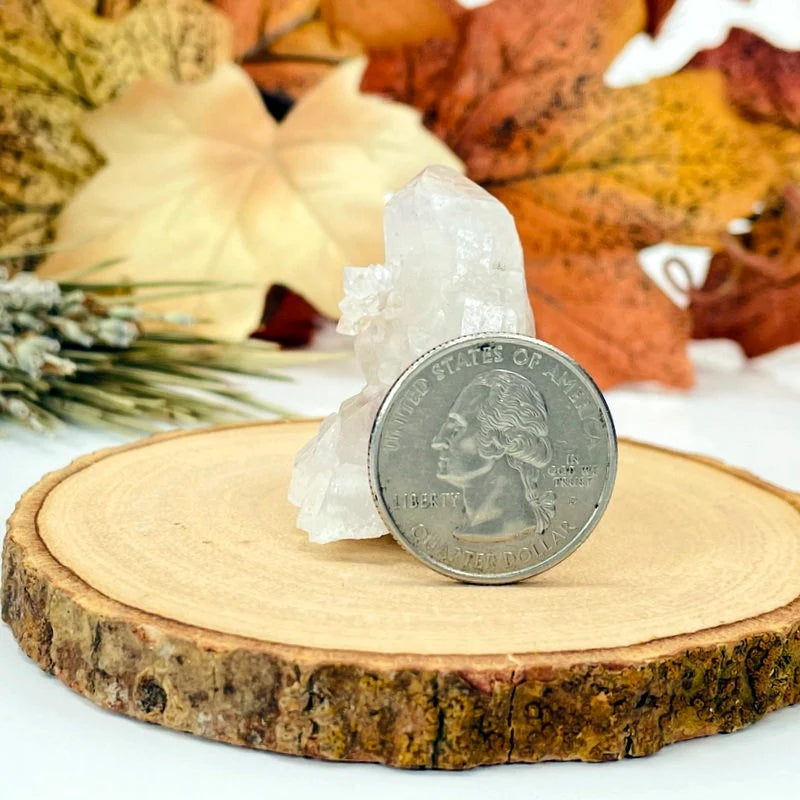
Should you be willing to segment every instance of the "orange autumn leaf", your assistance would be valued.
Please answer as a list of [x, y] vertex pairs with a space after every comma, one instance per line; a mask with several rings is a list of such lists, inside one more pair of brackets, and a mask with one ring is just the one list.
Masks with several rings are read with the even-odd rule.
[[437, 0], [404, 0], [401, 4], [390, 0], [214, 0], [215, 4], [228, 15], [234, 26], [234, 54], [241, 58], [250, 76], [262, 89], [298, 97], [318, 82], [337, 63], [373, 48], [420, 42], [430, 37], [447, 36], [452, 33], [451, 19]]
[[272, 41], [318, 16], [319, 0], [213, 0], [214, 4], [227, 15], [233, 27], [233, 51], [235, 56], [241, 56], [253, 48], [263, 39]]
[[296, 347], [308, 344], [316, 331], [324, 324], [325, 318], [304, 298], [282, 284], [273, 284], [267, 292], [261, 322], [255, 331], [251, 333], [250, 337], [275, 342], [285, 347]]
[[260, 36], [263, 22], [263, 11], [260, 3], [248, 2], [242, 2], [238, 0], [214, 0], [214, 4], [220, 10], [226, 14], [231, 24], [233, 34], [232, 41], [233, 52], [234, 56], [239, 56], [252, 46]]
[[241, 65], [254, 83], [262, 90], [285, 101], [287, 106], [305, 94], [324, 79], [331, 72], [332, 67], [330, 63], [272, 60], [246, 62]]
[[312, 20], [280, 37], [271, 47], [271, 52], [279, 57], [284, 57], [288, 60], [296, 57], [305, 58], [311, 62], [315, 58], [322, 62], [328, 61], [332, 64], [361, 54], [363, 50], [360, 41], [351, 34], [345, 31], [332, 38], [329, 28], [323, 20]]
[[280, 92], [291, 98], [298, 98], [324, 78], [336, 64], [360, 54], [363, 50], [361, 43], [349, 33], [343, 31], [334, 39], [328, 26], [321, 19], [313, 19], [295, 28], [290, 30], [271, 44], [267, 56], [245, 61], [243, 67], [258, 86], [272, 93]]
[[755, 201], [763, 196], [777, 174], [777, 164], [764, 151], [758, 136], [732, 113], [726, 102], [720, 75], [710, 72], [685, 72], [616, 91], [600, 87], [583, 101], [583, 105], [565, 112], [543, 126], [540, 134], [528, 126], [504, 149], [480, 142], [472, 145], [467, 163], [490, 190], [505, 202], [506, 195], [523, 192], [541, 216], [527, 241], [531, 250], [567, 251], [577, 249], [588, 250], [628, 243], [638, 249], [665, 240], [713, 246], [730, 218], [750, 213]]
[[322, 17], [332, 30], [349, 32], [361, 41], [367, 49], [372, 49], [421, 42], [429, 38], [446, 37], [452, 33], [450, 18], [436, 0], [342, 0], [321, 0]]
[[754, 123], [765, 144], [782, 166], [786, 179], [800, 184], [800, 51], [786, 51], [772, 45], [751, 32], [740, 29], [732, 29], [726, 41], [718, 47], [698, 53], [690, 63], [690, 67], [710, 67], [720, 70], [725, 77], [730, 100], [742, 116]]
[[647, 10], [647, 21], [646, 28], [647, 32], [654, 36], [658, 33], [665, 19], [669, 14], [676, 0], [646, 0]]
[[[692, 384], [693, 372], [685, 351], [690, 332], [690, 320], [685, 311], [673, 303], [641, 270], [634, 250], [622, 247], [605, 249], [596, 254], [566, 253], [556, 257], [528, 258], [527, 265], [530, 298], [535, 312], [537, 335], [562, 347], [577, 357], [589, 370], [594, 380], [602, 387], [633, 380], [652, 380], [678, 387], [688, 387]], [[602, 271], [604, 279], [598, 282], [598, 271]], [[569, 290], [565, 290], [565, 281], [569, 281]], [[623, 328], [625, 337], [618, 335]]]
[[688, 314], [672, 304], [636, 264], [636, 250], [666, 240], [712, 246], [731, 218], [750, 213], [755, 202], [766, 194], [779, 169], [754, 131], [729, 108], [722, 76], [709, 70], [688, 72], [623, 89], [604, 87], [602, 74], [624, 43], [644, 26], [644, 5], [623, 0], [590, 0], [579, 7], [554, 0], [500, 0], [456, 17], [457, 38], [374, 54], [361, 87], [419, 106], [428, 125], [467, 163], [468, 173], [506, 204], [516, 219], [525, 252], [529, 291], [540, 336], [574, 355], [604, 386], [631, 379], [656, 379], [671, 385], [685, 386], [692, 376], [685, 349], [690, 327]]
[[744, 114], [753, 119], [800, 127], [800, 51], [786, 51], [774, 46], [750, 31], [734, 28], [730, 32], [725, 42], [718, 47], [700, 52], [691, 61], [689, 66], [702, 68], [713, 67], [725, 74], [731, 100]]
[[[693, 334], [697, 338], [725, 337], [738, 341], [748, 355], [756, 356], [800, 340], [800, 189], [790, 184], [781, 197], [772, 194], [763, 213], [754, 221], [751, 232], [739, 237], [726, 236], [724, 248], [714, 255], [704, 286], [692, 293]], [[748, 31], [733, 29], [724, 43], [716, 48], [699, 53], [692, 61], [693, 65], [719, 69], [725, 77], [730, 100], [743, 117], [753, 122], [765, 145], [779, 163], [785, 180], [800, 184], [800, 52], [781, 50]]]
[[706, 280], [702, 288], [691, 293], [694, 338], [729, 338], [738, 342], [748, 356], [761, 355], [777, 348], [800, 341], [800, 190], [795, 186], [787, 190], [785, 200], [768, 210], [754, 222], [750, 232], [740, 237], [728, 237], [726, 249], [714, 255]]

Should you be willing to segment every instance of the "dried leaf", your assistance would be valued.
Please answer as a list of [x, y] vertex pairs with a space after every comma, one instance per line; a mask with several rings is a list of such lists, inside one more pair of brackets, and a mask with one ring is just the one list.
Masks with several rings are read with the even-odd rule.
[[701, 245], [716, 245], [718, 234], [733, 217], [749, 214], [777, 176], [777, 164], [763, 149], [760, 138], [728, 108], [720, 76], [709, 72], [687, 72], [616, 91], [599, 87], [578, 106], [541, 125], [520, 124], [504, 150], [488, 136], [471, 143], [464, 160], [502, 200], [509, 188], [517, 194], [524, 189], [548, 214], [538, 222], [527, 243], [533, 249], [547, 248], [555, 251], [623, 244], [641, 248], [666, 239]]
[[648, 33], [654, 36], [658, 33], [665, 19], [669, 14], [676, 0], [646, 0], [647, 10], [647, 20], [646, 29]]
[[318, 83], [338, 64], [348, 58], [360, 55], [364, 51], [361, 43], [350, 34], [344, 32], [333, 39], [329, 27], [321, 20], [313, 19], [286, 33], [271, 44], [268, 51], [256, 60], [245, 60], [242, 65], [253, 81], [271, 95], [284, 95], [290, 99], [299, 97]]
[[363, 52], [363, 47], [357, 38], [345, 31], [338, 35], [335, 39], [331, 38], [329, 29], [323, 20], [313, 20], [280, 37], [271, 47], [270, 52], [278, 59], [282, 58], [288, 60], [327, 63], [332, 66], [346, 59], [359, 55]]
[[[627, 229], [618, 220], [598, 221], [596, 229], [591, 223], [591, 215], [568, 218], [558, 210], [570, 200], [557, 190], [569, 191], [569, 185], [537, 186], [535, 181], [520, 181], [493, 190], [514, 215], [525, 248], [528, 291], [536, 319], [537, 335], [566, 351], [582, 363], [602, 388], [630, 380], [657, 380], [670, 386], [690, 386], [693, 374], [686, 350], [690, 329], [689, 314], [669, 299], [640, 268], [632, 238], [641, 233], [640, 243], [662, 237], [653, 229], [652, 221], [642, 217], [640, 229], [632, 218]], [[614, 212], [613, 190], [609, 192], [610, 214]], [[543, 196], [542, 190], [555, 189], [554, 193]]]
[[233, 25], [234, 37], [234, 55], [238, 58], [258, 49], [267, 50], [271, 44], [282, 36], [296, 29], [312, 19], [319, 18], [320, 0], [213, 0], [214, 4], [229, 17]]
[[140, 2], [140, 0], [72, 0], [73, 4], [81, 6], [85, 10], [109, 19], [117, 19], [121, 17]]
[[[467, 163], [468, 173], [504, 202], [515, 216], [525, 249], [530, 293], [540, 335], [574, 354], [605, 385], [627, 379], [654, 378], [673, 385], [686, 385], [690, 374], [685, 349], [690, 322], [635, 265], [636, 249], [665, 240], [712, 245], [731, 218], [749, 213], [777, 176], [778, 167], [753, 129], [729, 109], [722, 77], [709, 71], [692, 71], [620, 90], [603, 86], [602, 73], [624, 43], [644, 25], [643, 5], [622, 0], [596, 0], [578, 7], [555, 0], [499, 0], [458, 17], [458, 40], [376, 54], [371, 61], [362, 87], [412, 103], [423, 111], [426, 123]], [[602, 296], [604, 313], [593, 301]]]
[[719, 69], [725, 77], [730, 99], [741, 115], [757, 123], [757, 128], [767, 146], [783, 166], [788, 179], [800, 183], [800, 51], [786, 51], [772, 45], [753, 33], [740, 29], [732, 29], [726, 41], [717, 48], [700, 52], [690, 61], [690, 66]]
[[324, 21], [336, 32], [347, 31], [360, 40], [368, 50], [422, 42], [429, 38], [443, 38], [453, 34], [450, 19], [436, 0], [361, 0], [322, 0], [321, 7]]
[[[316, 0], [265, 0], [260, 4], [263, 8], [263, 23], [261, 32], [255, 36], [261, 35], [274, 40], [297, 28], [299, 23], [312, 20], [318, 15], [320, 2]], [[239, 5], [259, 6], [258, 2], [243, 3], [239, 0]]]
[[[203, 331], [226, 338], [244, 337], [259, 324], [266, 286], [278, 282], [298, 290], [324, 314], [337, 316], [343, 266], [383, 259], [382, 220], [384, 192], [397, 188], [432, 161], [459, 167], [453, 155], [420, 125], [417, 111], [357, 92], [364, 62], [355, 60], [338, 68], [296, 105], [281, 125], [267, 115], [256, 89], [239, 67], [223, 64], [208, 81], [186, 86], [143, 81], [87, 120], [86, 130], [110, 161], [71, 202], [59, 219], [59, 245], [75, 244], [75, 248], [52, 255], [42, 268], [45, 275], [57, 276], [77, 265], [118, 257], [127, 259], [96, 274], [97, 281], [203, 278], [249, 283], [253, 288], [181, 299], [181, 309], [216, 321]], [[154, 311], [165, 306], [155, 301]]]
[[432, 37], [452, 35], [450, 18], [438, 0], [405, 0], [401, 4], [391, 0], [215, 0], [216, 5], [226, 12], [234, 23], [236, 55], [241, 57], [250, 75], [264, 91], [286, 93], [296, 98], [316, 83], [334, 66], [344, 59], [374, 48], [420, 42]]
[[297, 98], [301, 97], [324, 79], [334, 68], [330, 63], [309, 61], [310, 62], [271, 60], [246, 62], [242, 66], [254, 83], [266, 92], [268, 97], [276, 97], [290, 104]]
[[800, 129], [767, 123], [763, 123], [756, 126], [757, 131], [768, 151], [772, 153], [781, 168], [784, 178], [788, 181], [800, 184]]
[[750, 233], [729, 241], [727, 249], [714, 255], [703, 288], [692, 293], [693, 333], [694, 338], [729, 338], [738, 342], [748, 356], [756, 356], [800, 340], [800, 190], [794, 189], [789, 192], [790, 200], [770, 209], [754, 222]]
[[526, 266], [531, 302], [534, 309], [538, 335], [555, 344], [578, 359], [587, 368], [596, 382], [603, 387], [626, 381], [654, 380], [674, 387], [689, 387], [694, 375], [686, 351], [690, 330], [689, 316], [669, 299], [641, 270], [634, 250], [622, 247], [603, 250], [595, 254], [567, 253], [541, 258], [529, 257]]
[[285, 347], [296, 347], [308, 344], [316, 331], [324, 323], [324, 318], [301, 296], [282, 285], [273, 285], [267, 293], [261, 322], [251, 337], [275, 342]]
[[690, 67], [718, 69], [725, 75], [731, 100], [742, 113], [753, 119], [792, 126], [800, 126], [800, 51], [786, 51], [776, 47], [749, 31], [733, 28], [725, 42], [717, 48], [701, 51], [690, 62]]
[[[615, 0], [593, 0], [581, 7], [555, 0], [499, 0], [468, 12], [455, 11], [454, 23], [458, 30], [455, 40], [424, 43], [419, 49], [410, 47], [372, 55], [362, 88], [385, 93], [421, 108], [432, 130], [455, 146], [459, 141], [465, 154], [483, 131], [497, 134], [499, 147], [508, 143], [509, 133], [520, 132], [519, 125], [526, 121], [545, 124], [567, 110], [581, 106], [593, 84], [600, 85], [602, 74], [626, 41], [641, 28], [644, 18], [641, 4]], [[437, 74], [436, 87], [430, 87], [432, 76]]]
[[223, 16], [198, 0], [144, 0], [117, 21], [102, 18], [70, 0], [8, 0], [0, 5], [0, 61], [3, 71], [0, 104], [0, 196], [4, 207], [0, 220], [0, 241], [5, 249], [15, 251], [40, 245], [52, 238], [52, 222], [65, 201], [103, 162], [99, 154], [77, 127], [85, 112], [105, 103], [127, 85], [143, 76], [169, 76], [178, 80], [190, 80], [205, 75], [228, 54], [228, 25]]
[[232, 24], [233, 32], [232, 48], [234, 56], [239, 57], [254, 45], [260, 38], [264, 23], [264, 10], [263, 3], [259, 2], [236, 0], [214, 0], [214, 5], [227, 15]]
[[[726, 237], [725, 247], [713, 257], [705, 283], [701, 289], [692, 292], [693, 335], [697, 338], [730, 338], [740, 343], [747, 355], [756, 356], [800, 340], [800, 189], [790, 186], [780, 198], [776, 194], [769, 198], [765, 210], [753, 223], [751, 232], [738, 238]], [[800, 183], [800, 51], [783, 51], [746, 30], [733, 29], [722, 46], [699, 53], [691, 63], [696, 66], [718, 68], [726, 79], [730, 99], [741, 115], [752, 122], [768, 149], [780, 164], [786, 180]]]

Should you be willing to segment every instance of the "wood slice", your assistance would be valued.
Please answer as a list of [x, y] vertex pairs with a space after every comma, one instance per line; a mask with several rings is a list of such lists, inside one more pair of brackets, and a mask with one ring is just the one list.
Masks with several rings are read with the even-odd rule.
[[3, 615], [26, 653], [72, 688], [105, 708], [224, 742], [327, 759], [376, 761], [404, 767], [459, 768], [491, 763], [553, 759], [605, 760], [651, 753], [670, 742], [741, 727], [800, 696], [800, 502], [798, 496], [707, 459], [628, 442], [621, 444], [617, 487], [607, 513], [586, 544], [554, 569], [520, 585], [464, 586], [428, 570], [388, 538], [313, 546], [297, 528], [285, 495], [294, 455], [317, 426], [315, 422], [233, 426], [165, 435], [90, 455], [45, 478], [23, 497], [10, 521], [3, 556]]

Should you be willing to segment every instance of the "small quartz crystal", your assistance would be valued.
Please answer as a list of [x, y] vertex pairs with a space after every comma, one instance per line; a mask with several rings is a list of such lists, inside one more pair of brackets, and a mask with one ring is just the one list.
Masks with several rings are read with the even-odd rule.
[[522, 251], [512, 216], [496, 198], [452, 169], [432, 165], [387, 199], [384, 218], [385, 264], [346, 268], [339, 332], [355, 336], [354, 348], [366, 382], [362, 391], [342, 403], [339, 410], [324, 420], [317, 435], [298, 453], [289, 490], [289, 500], [299, 508], [297, 524], [316, 543], [381, 536], [387, 531], [375, 508], [368, 480], [367, 457], [370, 432], [380, 402], [396, 378], [421, 354], [450, 339], [474, 332], [499, 332], [533, 334], [533, 319], [526, 291]]

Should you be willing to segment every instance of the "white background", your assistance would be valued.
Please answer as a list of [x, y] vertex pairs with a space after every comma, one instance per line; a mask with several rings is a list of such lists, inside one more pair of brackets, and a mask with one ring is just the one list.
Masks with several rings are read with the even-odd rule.
[[[356, 798], [378, 796], [383, 800], [414, 797], [459, 798], [513, 797], [540, 798], [744, 798], [798, 795], [800, 707], [778, 711], [742, 732], [672, 745], [652, 757], [604, 764], [559, 763], [489, 767], [458, 773], [408, 772], [374, 765], [326, 763], [235, 748], [141, 723], [97, 708], [41, 671], [20, 652], [7, 627], [0, 625], [0, 800], [27, 798], [132, 798], [293, 797]], [[609, 391], [608, 398], [619, 434], [721, 458], [781, 485], [800, 491], [800, 347], [792, 347], [747, 363], [732, 343], [710, 342], [692, 345], [698, 383], [691, 391], [681, 392], [641, 386]], [[725, 19], [747, 25], [786, 47], [800, 47], [800, 3], [795, 0], [766, 0], [741, 3], [734, 0], [683, 1], [659, 44], [637, 37], [608, 72], [608, 82], [619, 85], [677, 69], [698, 46], [711, 46], [725, 38]], [[61, 467], [80, 454], [124, 440], [107, 434], [67, 428], [48, 439], [0, 426], [0, 481], [0, 518], [8, 517], [18, 496], [46, 472]], [[290, 384], [246, 380], [242, 382], [256, 393], [308, 415], [326, 414], [360, 387], [356, 366], [349, 360], [289, 370], [297, 380]], [[700, 252], [694, 261], [697, 278], [702, 277], [704, 260]], [[648, 271], [661, 262], [644, 263]]]

